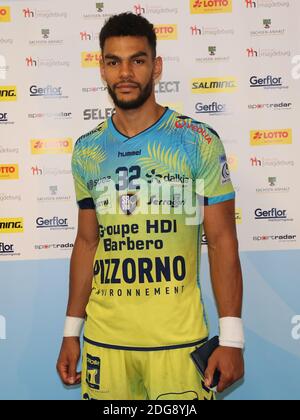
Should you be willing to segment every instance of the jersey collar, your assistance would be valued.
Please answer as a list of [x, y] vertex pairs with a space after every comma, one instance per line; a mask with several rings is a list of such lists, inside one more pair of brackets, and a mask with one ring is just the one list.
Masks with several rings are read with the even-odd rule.
[[152, 125], [146, 129], [136, 135], [132, 137], [128, 137], [120, 132], [116, 127], [111, 116], [108, 120], [108, 126], [110, 130], [114, 137], [118, 138], [120, 141], [125, 142], [129, 140], [135, 139], [140, 137], [140, 136], [144, 135], [153, 130], [160, 124], [169, 118], [173, 111], [166, 107], [165, 110], [164, 114]]

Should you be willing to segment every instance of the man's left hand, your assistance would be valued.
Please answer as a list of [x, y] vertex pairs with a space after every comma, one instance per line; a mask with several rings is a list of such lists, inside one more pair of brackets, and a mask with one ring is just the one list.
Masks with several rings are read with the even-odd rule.
[[216, 349], [212, 355], [209, 360], [207, 369], [205, 373], [205, 386], [210, 387], [212, 383], [215, 370], [218, 369], [221, 374], [220, 380], [217, 388], [217, 392], [222, 392], [229, 387], [239, 380], [244, 376], [244, 364], [243, 353], [241, 349], [239, 349], [228, 347], [221, 347]]

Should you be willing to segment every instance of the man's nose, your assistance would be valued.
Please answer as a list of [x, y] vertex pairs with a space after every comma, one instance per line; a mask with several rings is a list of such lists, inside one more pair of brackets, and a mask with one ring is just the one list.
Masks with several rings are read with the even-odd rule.
[[131, 63], [127, 61], [123, 61], [121, 64], [120, 69], [120, 74], [122, 78], [128, 78], [132, 76], [132, 68]]

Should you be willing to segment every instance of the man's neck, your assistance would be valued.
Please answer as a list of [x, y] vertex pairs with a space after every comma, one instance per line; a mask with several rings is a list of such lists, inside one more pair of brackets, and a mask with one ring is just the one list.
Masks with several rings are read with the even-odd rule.
[[116, 107], [116, 112], [113, 117], [113, 121], [116, 127], [121, 133], [130, 138], [135, 136], [150, 127], [158, 121], [165, 112], [165, 108], [161, 106], [154, 102], [146, 103], [141, 107], [133, 110], [124, 110]]

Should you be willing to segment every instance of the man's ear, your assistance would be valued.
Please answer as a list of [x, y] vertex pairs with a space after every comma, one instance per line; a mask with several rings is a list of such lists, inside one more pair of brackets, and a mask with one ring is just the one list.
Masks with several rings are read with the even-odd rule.
[[154, 80], [155, 80], [159, 79], [162, 73], [163, 69], [163, 62], [162, 57], [157, 57], [155, 58], [154, 69], [153, 76]]

